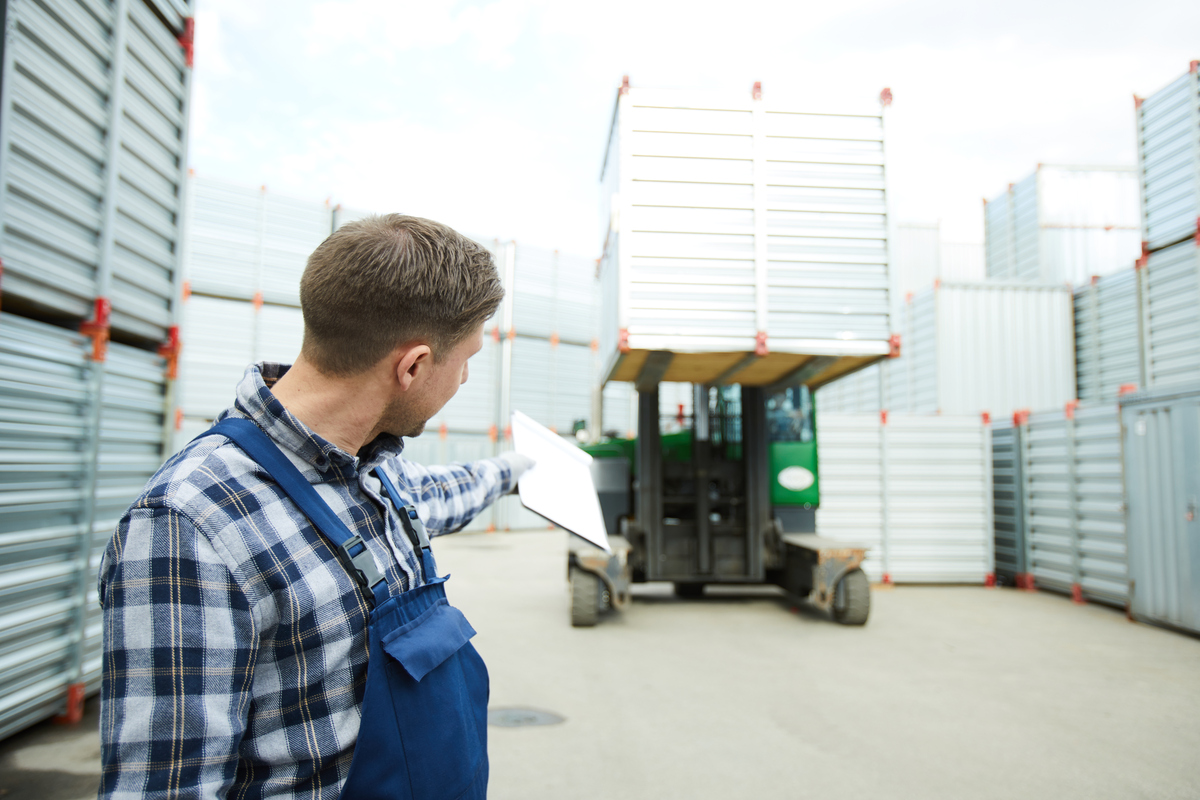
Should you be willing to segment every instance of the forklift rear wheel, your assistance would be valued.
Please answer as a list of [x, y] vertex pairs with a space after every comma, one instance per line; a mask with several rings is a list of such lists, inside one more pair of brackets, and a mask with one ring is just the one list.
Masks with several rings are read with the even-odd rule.
[[674, 585], [674, 592], [677, 597], [688, 599], [694, 599], [701, 598], [704, 594], [704, 583], [690, 583], [676, 582]]
[[571, 599], [571, 623], [573, 627], [591, 627], [596, 625], [599, 619], [603, 596], [602, 583], [599, 577], [585, 570], [576, 568], [571, 570], [570, 577]]
[[836, 586], [832, 610], [833, 620], [846, 625], [864, 625], [868, 619], [870, 607], [870, 588], [868, 579], [862, 570], [854, 569], [842, 577]]

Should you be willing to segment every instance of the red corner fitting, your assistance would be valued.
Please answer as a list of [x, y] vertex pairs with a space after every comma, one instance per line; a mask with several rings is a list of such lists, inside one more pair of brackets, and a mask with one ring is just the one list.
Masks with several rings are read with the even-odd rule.
[[186, 302], [190, 299], [192, 292], [190, 281], [184, 281], [181, 290], [181, 301]]
[[888, 418], [889, 412], [885, 409], [880, 411], [880, 417], [881, 425], [888, 425]]
[[494, 343], [499, 343], [501, 340], [500, 331], [498, 325], [493, 327], [491, 334], [491, 337]]
[[[898, 358], [901, 354], [901, 334], [892, 334], [889, 338], [889, 349], [888, 358]], [[911, 293], [908, 297], [911, 298]]]
[[186, 67], [191, 68], [194, 62], [194, 45], [195, 23], [193, 17], [188, 17], [183, 19], [183, 30], [176, 39], [183, 50]]
[[886, 87], [881, 91], [879, 99], [882, 106], [887, 107], [891, 105], [893, 101], [893, 95], [891, 89]]
[[1200, 69], [1200, 60], [1192, 60], [1189, 64], [1189, 73], [1197, 73]]
[[985, 576], [984, 585], [987, 588], [994, 588], [996, 585], [996, 578], [994, 573], [989, 573]]
[[495, 443], [498, 438], [498, 430], [497, 426], [493, 424], [489, 428], [488, 435], [491, 442]]
[[[984, 410], [981, 414], [981, 418], [984, 425], [991, 425], [991, 417], [990, 412]], [[993, 578], [994, 581], [994, 575]]]
[[84, 705], [86, 694], [86, 683], [75, 683], [67, 686], [66, 705], [64, 712], [53, 719], [60, 724], [78, 724], [82, 719], [84, 711]]
[[1013, 422], [1014, 426], [1019, 426], [1027, 424], [1031, 413], [1029, 409], [1021, 409], [1014, 412], [1013, 417]]
[[1122, 396], [1136, 392], [1138, 389], [1138, 385], [1133, 383], [1119, 385], [1118, 395]]
[[890, 573], [883, 573], [881, 580], [882, 584], [888, 585], [892, 585], [893, 582]]
[[1079, 604], [1083, 604], [1087, 602], [1082, 595], [1082, 589], [1081, 585], [1077, 583], [1072, 583], [1072, 602]]
[[754, 355], [761, 357], [768, 355], [769, 351], [767, 343], [768, 334], [764, 331], [760, 331], [756, 334]]
[[253, 297], [252, 303], [255, 311], [259, 311], [263, 305], [264, 302], [262, 292], [260, 291], [256, 291]]
[[439, 427], [439, 438], [442, 440], [446, 440], [448, 437], [448, 426], [446, 422], [442, 422]]
[[557, 347], [560, 342], [559, 336], [557, 332], [552, 332], [550, 338], [550, 345], [553, 347]]
[[599, 343], [597, 339], [593, 338], [590, 342], [589, 346], [591, 351], [594, 353], [598, 351], [599, 347]]
[[1033, 574], [1031, 573], [1018, 573], [1015, 577], [1015, 582], [1016, 588], [1027, 591], [1036, 591], [1036, 586]]
[[504, 438], [507, 442], [512, 439], [512, 429], [511, 425], [507, 425], [504, 429]]
[[1065, 419], [1074, 419], [1079, 405], [1079, 400], [1071, 400], [1066, 403], [1064, 409]]
[[619, 91], [619, 95], [625, 95], [629, 94], [630, 88], [630, 80], [628, 75], [624, 75], [622, 78], [622, 82]]
[[514, 340], [516, 335], [514, 328], [510, 328], [507, 332], [507, 340]]
[[1195, 238], [1195, 243], [1197, 247], [1200, 247], [1200, 217], [1198, 217], [1196, 225], [1197, 231]]
[[1142, 253], [1139, 259], [1135, 260], [1135, 269], [1141, 269], [1147, 266], [1149, 253], [1149, 245], [1148, 241], [1142, 241]]
[[618, 351], [622, 353], [629, 353], [631, 349], [629, 345], [629, 333], [627, 329], [622, 328], [619, 332], [618, 341]]
[[166, 360], [165, 371], [167, 379], [174, 380], [178, 378], [178, 361], [182, 346], [179, 326], [169, 326], [167, 339], [158, 349], [157, 354]]
[[184, 410], [180, 407], [176, 407], [174, 414], [174, 430], [178, 431], [182, 430], [184, 418]]
[[94, 319], [80, 324], [80, 333], [93, 339], [92, 361], [101, 362], [106, 360], [107, 349], [110, 333], [111, 302], [106, 297], [99, 297], [95, 299], [94, 312]]
[[1135, 110], [1140, 109], [1145, 99], [1135, 94], [1134, 93], [1133, 97], [1135, 108]]
[[936, 290], [940, 289], [942, 282], [940, 278], [935, 278], [933, 282], [933, 289]]
[[761, 81], [755, 81], [752, 88], [752, 98], [755, 100], [762, 100], [762, 85]]

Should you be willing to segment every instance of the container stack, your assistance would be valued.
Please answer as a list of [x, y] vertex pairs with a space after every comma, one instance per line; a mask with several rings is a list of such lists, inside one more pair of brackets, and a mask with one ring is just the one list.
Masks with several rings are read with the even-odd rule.
[[1035, 172], [984, 205], [987, 278], [1081, 285], [1093, 275], [1105, 275], [1127, 266], [1140, 252], [1137, 176], [1135, 167], [1107, 167], [1039, 165]]
[[166, 412], [180, 339], [177, 324], [191, 54], [191, 4], [182, 0], [118, 1], [80, 11], [75, 5], [49, 0], [43, 3], [6, 4], [6, 53], [0, 119], [0, 253], [3, 262], [0, 338], [0, 651], [0, 738], [51, 715], [79, 718], [84, 697], [100, 688], [101, 630], [95, 584], [100, 558], [122, 513], [163, 460]]

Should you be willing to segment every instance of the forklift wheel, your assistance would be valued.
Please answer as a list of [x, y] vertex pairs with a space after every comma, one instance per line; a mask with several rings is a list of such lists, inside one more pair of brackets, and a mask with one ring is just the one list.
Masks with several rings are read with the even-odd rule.
[[704, 593], [704, 583], [686, 583], [676, 582], [674, 585], [674, 592], [677, 597], [687, 599], [697, 599], [703, 597]]
[[843, 576], [836, 585], [832, 614], [835, 621], [845, 625], [862, 625], [866, 623], [870, 608], [870, 589], [868, 580], [863, 570], [855, 569]]
[[571, 603], [571, 623], [573, 627], [591, 627], [597, 624], [601, 610], [602, 594], [602, 585], [599, 577], [585, 570], [576, 568], [571, 570], [570, 575]]

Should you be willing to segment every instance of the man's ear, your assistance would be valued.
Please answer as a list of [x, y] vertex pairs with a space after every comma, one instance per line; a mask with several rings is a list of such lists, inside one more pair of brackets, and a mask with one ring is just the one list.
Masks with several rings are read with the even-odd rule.
[[432, 365], [433, 360], [431, 348], [426, 344], [402, 345], [396, 352], [394, 373], [402, 391], [406, 391], [416, 382], [423, 378]]

